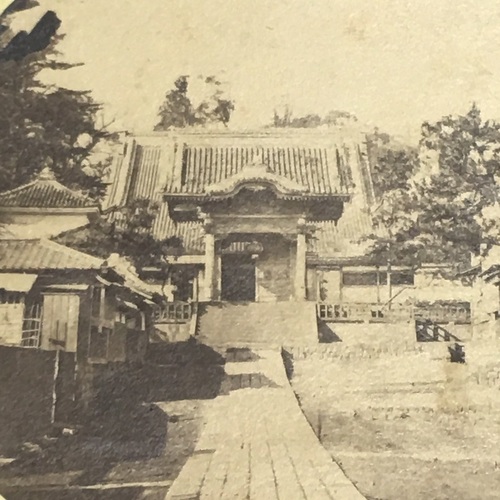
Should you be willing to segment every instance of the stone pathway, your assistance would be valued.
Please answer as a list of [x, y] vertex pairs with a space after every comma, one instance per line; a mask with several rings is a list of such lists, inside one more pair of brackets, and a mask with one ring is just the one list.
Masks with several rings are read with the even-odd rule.
[[[226, 363], [226, 371], [233, 390], [208, 402], [204, 409], [204, 427], [194, 453], [187, 462], [167, 494], [166, 500], [222, 499], [281, 500], [309, 499], [320, 500], [360, 500], [364, 498], [344, 474], [320, 443], [303, 415], [287, 379], [281, 356], [278, 351], [259, 350], [254, 352], [251, 361]], [[234, 380], [239, 381], [240, 388], [235, 388]]]

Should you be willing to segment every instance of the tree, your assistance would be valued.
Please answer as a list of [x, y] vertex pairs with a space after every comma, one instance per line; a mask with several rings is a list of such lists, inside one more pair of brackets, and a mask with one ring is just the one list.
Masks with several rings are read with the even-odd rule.
[[[49, 162], [58, 180], [69, 187], [81, 190], [96, 198], [102, 197], [106, 189], [101, 177], [109, 163], [109, 159], [97, 161], [92, 157], [97, 145], [103, 141], [112, 140], [113, 136], [104, 124], [98, 125], [98, 116], [102, 107], [93, 100], [90, 92], [71, 90], [43, 84], [38, 77], [42, 70], [64, 71], [74, 66], [60, 62], [55, 47], [61, 37], [55, 34], [61, 22], [54, 13], [49, 11], [39, 21], [30, 33], [21, 32], [11, 37], [6, 44], [0, 47], [0, 156], [0, 186], [6, 190], [28, 182]], [[10, 17], [4, 13], [0, 20], [5, 35]], [[34, 2], [19, 2], [18, 9], [32, 7]]]
[[323, 125], [328, 126], [337, 126], [349, 123], [357, 122], [357, 118], [352, 114], [348, 112], [335, 110], [329, 112], [323, 117], [317, 114], [309, 114], [298, 117], [293, 117], [292, 106], [286, 105], [281, 113], [276, 108], [274, 111], [272, 126], [276, 128], [316, 128]]
[[498, 243], [498, 212], [493, 216], [499, 200], [499, 187], [497, 181], [500, 170], [500, 125], [492, 121], [483, 121], [479, 109], [474, 105], [464, 116], [447, 116], [433, 124], [427, 122], [423, 124], [420, 144], [421, 152], [418, 166], [413, 176], [405, 181], [408, 189], [397, 187], [384, 194], [384, 200], [375, 218], [387, 230], [383, 236], [374, 237], [373, 255], [412, 264], [417, 266], [425, 262], [450, 264], [457, 268], [469, 266], [471, 254], [477, 254], [483, 245], [491, 246]]
[[159, 211], [159, 206], [146, 199], [137, 199], [125, 207], [117, 209], [103, 217], [98, 218], [85, 227], [69, 231], [57, 237], [57, 241], [83, 252], [95, 255], [103, 259], [114, 253], [118, 254], [129, 259], [138, 270], [147, 267], [168, 267], [168, 257], [174, 257], [183, 253], [183, 242], [177, 237], [171, 237], [164, 240], [157, 240], [153, 235], [153, 226]]
[[409, 182], [416, 173], [418, 166], [418, 149], [400, 143], [396, 141], [388, 134], [382, 133], [376, 128], [373, 133], [367, 135], [367, 150], [372, 173], [372, 177], [375, 194], [377, 198], [381, 199], [396, 190], [407, 190], [409, 186]]
[[159, 205], [151, 203], [149, 199], [138, 199], [127, 206], [123, 207], [93, 221], [86, 227], [72, 230], [62, 234], [55, 238], [57, 242], [86, 253], [94, 255], [103, 259], [108, 259], [112, 254], [117, 254], [131, 264], [136, 272], [140, 273], [146, 267], [153, 267], [160, 270], [163, 292], [175, 269], [170, 259], [180, 257], [185, 251], [182, 239], [176, 236], [171, 236], [159, 241], [153, 235], [153, 227], [159, 211]]
[[156, 125], [155, 130], [167, 130], [171, 128], [181, 128], [195, 126], [203, 126], [213, 123], [221, 123], [226, 126], [229, 122], [234, 109], [234, 102], [225, 96], [222, 86], [222, 82], [218, 80], [215, 76], [211, 76], [204, 78], [204, 83], [208, 90], [209, 95], [196, 106], [193, 103], [188, 94], [189, 88], [189, 76], [183, 75], [175, 80], [173, 89], [167, 92], [165, 99], [159, 110], [159, 114], [160, 122]]

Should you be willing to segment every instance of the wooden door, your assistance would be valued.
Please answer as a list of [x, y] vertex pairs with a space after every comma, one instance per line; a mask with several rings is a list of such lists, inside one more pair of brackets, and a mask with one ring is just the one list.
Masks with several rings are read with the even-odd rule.
[[222, 260], [221, 293], [221, 298], [225, 301], [246, 302], [255, 301], [256, 295], [256, 274], [255, 263], [250, 256], [234, 254], [224, 255]]
[[71, 294], [57, 293], [59, 294], [44, 294], [43, 301], [43, 314], [41, 344], [42, 349], [50, 350], [61, 349], [70, 352], [76, 352], [78, 331], [78, 324], [80, 301], [79, 295]]

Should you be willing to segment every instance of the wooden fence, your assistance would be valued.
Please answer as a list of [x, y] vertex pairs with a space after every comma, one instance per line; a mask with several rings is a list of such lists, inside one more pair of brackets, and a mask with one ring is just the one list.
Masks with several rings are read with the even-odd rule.
[[75, 354], [61, 351], [46, 351], [30, 348], [0, 346], [0, 454], [9, 452], [26, 441], [38, 439], [50, 431], [54, 425], [71, 425], [75, 410]]
[[470, 307], [463, 305], [447, 305], [435, 304], [427, 306], [420, 306], [400, 304], [391, 304], [391, 306], [384, 304], [362, 303], [349, 303], [335, 304], [319, 303], [317, 306], [317, 314], [319, 319], [328, 322], [357, 322], [390, 323], [406, 322], [416, 320], [421, 320], [430, 321], [438, 324], [455, 323], [461, 323], [465, 324], [470, 323], [471, 319]]
[[186, 323], [190, 321], [194, 312], [195, 305], [191, 303], [181, 302], [172, 302], [164, 305], [160, 308], [156, 310], [154, 318], [155, 323]]

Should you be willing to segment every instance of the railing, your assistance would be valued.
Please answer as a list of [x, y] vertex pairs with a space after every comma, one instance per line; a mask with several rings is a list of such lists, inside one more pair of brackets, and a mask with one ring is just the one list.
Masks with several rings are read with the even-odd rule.
[[388, 323], [404, 321], [409, 321], [413, 316], [412, 307], [400, 304], [392, 304], [390, 308], [386, 305], [382, 304], [360, 303], [347, 303], [343, 304], [317, 304], [317, 314], [319, 318], [325, 321], [338, 322], [369, 322]]
[[172, 302], [164, 305], [155, 312], [155, 323], [186, 323], [190, 321], [193, 315], [193, 304], [184, 302]]
[[414, 310], [414, 315], [416, 320], [426, 320], [437, 324], [456, 323], [464, 323], [466, 324], [471, 322], [471, 314], [470, 307], [466, 307], [462, 305], [444, 305], [435, 304], [427, 306], [416, 306]]
[[386, 304], [360, 303], [354, 303], [332, 304], [320, 303], [316, 305], [318, 318], [327, 322], [351, 322], [394, 323], [414, 320], [423, 321], [429, 321], [437, 324], [458, 323], [466, 324], [471, 322], [471, 315], [470, 308], [463, 305], [440, 305], [419, 306], [399, 304], [391, 304], [390, 307]]
[[459, 342], [462, 340], [461, 339], [444, 328], [440, 325], [430, 320], [416, 320], [416, 330], [417, 340], [420, 342], [436, 342], [441, 341], [448, 342], [452, 341]]

